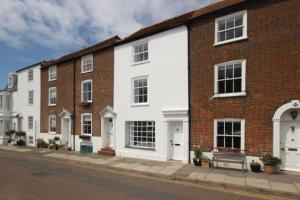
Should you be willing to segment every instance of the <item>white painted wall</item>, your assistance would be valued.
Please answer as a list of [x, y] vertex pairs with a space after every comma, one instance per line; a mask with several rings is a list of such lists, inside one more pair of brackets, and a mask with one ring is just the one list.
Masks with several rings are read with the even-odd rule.
[[[26, 140], [28, 146], [28, 140], [29, 136], [33, 136], [34, 142], [33, 147], [35, 144], [35, 140], [37, 139], [40, 132], [40, 111], [41, 103], [40, 105], [41, 97], [41, 78], [40, 65], [37, 65], [30, 68], [17, 73], [18, 77], [18, 86], [17, 91], [12, 93], [12, 109], [15, 116], [19, 112], [22, 116], [22, 130], [26, 132]], [[28, 91], [34, 90], [34, 104], [29, 106], [28, 102]], [[33, 130], [28, 130], [28, 116], [33, 116], [34, 126]], [[33, 77], [34, 75], [33, 81], [28, 81], [28, 71], [33, 69]], [[18, 126], [18, 121], [14, 116], [12, 127], [14, 123]]]
[[[170, 30], [136, 41], [119, 46], [115, 48], [114, 89], [114, 110], [117, 114], [116, 123], [116, 153], [120, 156], [159, 160], [167, 160], [168, 155], [168, 151], [166, 143], [167, 138], [164, 123], [165, 119], [162, 110], [188, 110], [188, 33], [185, 25], [177, 28]], [[154, 151], [135, 149], [125, 147], [125, 122], [128, 121], [156, 121], [156, 150]], [[149, 105], [143, 106], [132, 106], [132, 79], [141, 76], [148, 76], [148, 91]], [[148, 45], [149, 51], [149, 62], [138, 65], [132, 65], [132, 55], [133, 51], [132, 46], [134, 43], [144, 41], [149, 41]], [[188, 149], [186, 154], [188, 156]]]

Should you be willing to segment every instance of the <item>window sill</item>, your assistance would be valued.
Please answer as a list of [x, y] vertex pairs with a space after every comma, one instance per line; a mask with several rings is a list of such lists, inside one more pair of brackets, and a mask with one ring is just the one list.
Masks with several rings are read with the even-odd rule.
[[148, 61], [143, 61], [135, 63], [132, 64], [132, 66], [140, 65], [150, 63], [150, 60], [146, 60]]
[[151, 151], [156, 151], [154, 147], [154, 149], [152, 148], [147, 148], [137, 147], [125, 146], [125, 148], [130, 149], [140, 150]]
[[55, 135], [57, 133], [55, 132], [47, 132], [50, 134]]
[[83, 74], [90, 73], [94, 71], [92, 70], [84, 72], [81, 72], [81, 74]]
[[220, 42], [216, 42], [212, 45], [215, 46], [220, 46], [226, 44], [235, 42], [245, 40], [249, 39], [248, 38], [247, 36], [244, 37], [236, 38], [229, 40]]
[[213, 98], [219, 98], [234, 97], [241, 97], [246, 96], [246, 92], [240, 92], [238, 93], [234, 93], [220, 94], [215, 94], [214, 93]]
[[149, 106], [149, 103], [141, 103], [137, 104], [132, 104], [131, 107], [138, 107]]
[[55, 81], [58, 79], [49, 80], [51, 79], [47, 80], [50, 82]]
[[50, 105], [52, 104], [50, 104], [47, 106], [51, 107], [55, 107], [57, 105], [55, 104]]

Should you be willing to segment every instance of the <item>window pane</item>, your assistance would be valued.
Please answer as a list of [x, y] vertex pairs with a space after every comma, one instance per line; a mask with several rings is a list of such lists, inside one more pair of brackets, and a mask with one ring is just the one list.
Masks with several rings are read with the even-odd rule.
[[239, 26], [243, 25], [243, 15], [238, 15], [240, 16], [236, 16], [235, 19], [235, 26]]
[[218, 79], [220, 80], [221, 79], [225, 79], [225, 67], [224, 66], [220, 66], [219, 68], [218, 66]]
[[234, 122], [233, 125], [233, 134], [236, 135], [241, 135], [241, 123], [239, 122]]
[[241, 88], [242, 83], [242, 79], [235, 79], [234, 82], [234, 92], [241, 92], [242, 90], [242, 86]]
[[243, 76], [241, 74], [242, 69], [241, 64], [235, 64], [234, 67], [234, 76], [235, 78]]
[[226, 78], [233, 78], [233, 65], [227, 65], [226, 68]]
[[218, 24], [218, 29], [219, 31], [224, 30], [225, 30], [225, 21], [223, 20], [221, 21], [219, 21]]
[[224, 31], [217, 34], [219, 34], [218, 40], [219, 38], [219, 42], [224, 41], [225, 41], [226, 37], [224, 36], [226, 36], [226, 32]]
[[218, 136], [217, 139], [217, 147], [224, 147], [224, 136]]
[[226, 29], [233, 28], [234, 26], [234, 18], [229, 18], [231, 19], [227, 19], [226, 22]]
[[219, 81], [218, 84], [218, 93], [222, 94], [225, 93], [225, 81]]
[[240, 149], [241, 147], [241, 138], [239, 137], [234, 137], [233, 140], [233, 148]]
[[232, 135], [232, 122], [225, 122], [225, 134], [228, 135]]
[[233, 91], [233, 80], [227, 80], [226, 83], [226, 93], [232, 93]]
[[217, 134], [220, 135], [224, 135], [224, 122], [218, 122], [217, 125]]
[[234, 37], [234, 29], [229, 29], [231, 30], [226, 31], [226, 40], [233, 39]]
[[235, 31], [235, 38], [240, 37], [244, 36], [243, 35], [243, 27], [239, 27], [241, 28], [236, 28]]
[[225, 147], [228, 148], [232, 148], [232, 137], [225, 137]]

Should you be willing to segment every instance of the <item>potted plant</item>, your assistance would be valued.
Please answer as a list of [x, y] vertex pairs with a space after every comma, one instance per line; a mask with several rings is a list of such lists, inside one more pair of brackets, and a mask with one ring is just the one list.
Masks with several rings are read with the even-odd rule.
[[257, 162], [256, 163], [253, 159], [252, 162], [250, 164], [251, 171], [256, 173], [261, 172], [261, 164]]
[[202, 167], [204, 168], [208, 168], [212, 167], [212, 163], [211, 159], [210, 159], [206, 156], [202, 156], [201, 163], [202, 161]]
[[25, 140], [26, 132], [22, 131], [17, 131], [16, 134], [17, 139], [18, 137], [17, 142], [17, 146], [25, 146], [26, 142], [25, 144]]
[[203, 152], [201, 147], [199, 146], [194, 146], [194, 155], [193, 162], [195, 166], [201, 166], [201, 162], [202, 154]]
[[55, 145], [55, 149], [57, 152], [59, 147], [58, 142], [58, 141], [61, 139], [57, 136], [55, 136], [53, 141], [54, 147]]
[[281, 164], [282, 163], [281, 159], [278, 158], [271, 155], [272, 154], [267, 154], [265, 155], [264, 155], [261, 159], [264, 164], [264, 170], [266, 173], [271, 175], [276, 173], [277, 166]]
[[43, 139], [39, 138], [38, 140], [37, 138], [37, 148], [44, 148], [45, 141]]
[[8, 142], [9, 143], [11, 143], [12, 139], [12, 136], [17, 132], [14, 130], [7, 130], [5, 133], [5, 135], [9, 137]]

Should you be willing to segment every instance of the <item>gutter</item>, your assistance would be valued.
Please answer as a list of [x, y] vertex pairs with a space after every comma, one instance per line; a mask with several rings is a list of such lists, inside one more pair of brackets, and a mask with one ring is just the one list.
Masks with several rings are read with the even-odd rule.
[[190, 56], [191, 58], [190, 46], [190, 34], [191, 30], [190, 23], [187, 23], [186, 26], [187, 26], [188, 34], [187, 38], [188, 40], [188, 109], [189, 127], [189, 132], [188, 130], [189, 138], [188, 151], [188, 155], [189, 165], [191, 162], [191, 157], [190, 153], [191, 147], [191, 89], [190, 82], [191, 78], [190, 65], [191, 61]]
[[75, 121], [76, 117], [75, 113], [77, 112], [75, 112], [76, 106], [76, 99], [75, 101], [76, 93], [76, 85], [75, 85], [76, 83], [75, 78], [76, 80], [75, 74], [76, 76], [76, 58], [73, 58], [73, 113], [72, 117], [73, 121], [72, 127], [73, 125], [73, 151], [75, 151]]

